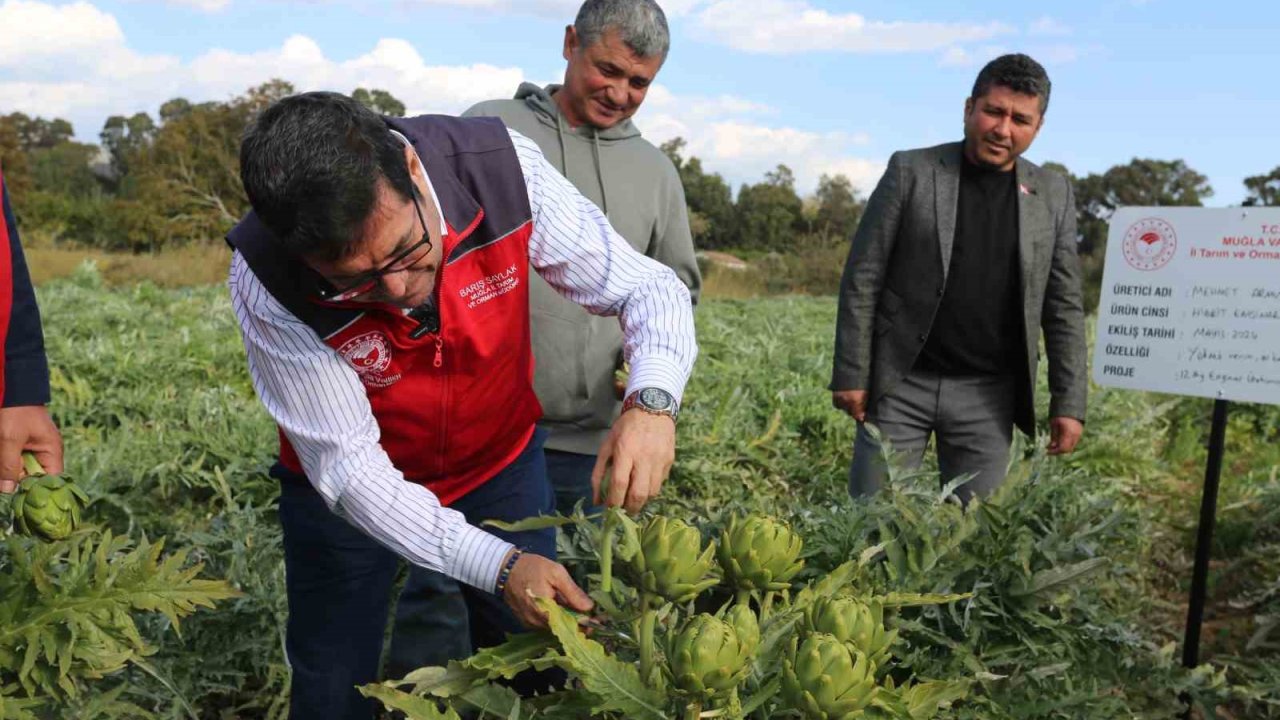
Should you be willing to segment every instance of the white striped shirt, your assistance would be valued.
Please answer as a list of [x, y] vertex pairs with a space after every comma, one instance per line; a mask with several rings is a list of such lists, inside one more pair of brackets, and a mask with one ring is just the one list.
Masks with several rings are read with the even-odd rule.
[[[493, 591], [501, 563], [512, 545], [467, 522], [461, 513], [441, 506], [436, 496], [420, 484], [406, 482], [380, 445], [380, 431], [357, 373], [311, 330], [269, 294], [238, 253], [233, 254], [228, 285], [244, 341], [251, 378], [262, 401], [299, 456], [306, 475], [330, 508], [380, 543], [410, 561], [487, 591]], [[604, 215], [548, 163], [535, 143], [511, 130], [532, 208], [533, 231], [529, 241], [530, 262], [536, 271], [563, 295], [597, 315], [618, 315], [624, 336], [624, 353], [631, 366], [628, 390], [645, 387], [662, 388], [680, 400], [697, 353], [689, 291], [669, 268], [636, 252], [609, 224]]]

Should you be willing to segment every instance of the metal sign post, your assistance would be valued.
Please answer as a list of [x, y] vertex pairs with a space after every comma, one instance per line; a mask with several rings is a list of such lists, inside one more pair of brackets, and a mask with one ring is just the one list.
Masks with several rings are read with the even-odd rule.
[[1216, 509], [1224, 450], [1225, 431], [1229, 401], [1217, 399], [1214, 404], [1199, 522], [1183, 653], [1183, 666], [1194, 669], [1199, 663], [1199, 647], [1205, 602], [1208, 568], [1216, 519]]
[[[1182, 659], [1183, 666], [1190, 669], [1199, 665], [1199, 650], [1207, 589], [1207, 577], [1213, 538], [1216, 522], [1216, 510], [1224, 451], [1225, 433], [1229, 401], [1220, 399], [1214, 401], [1199, 521]], [[1192, 709], [1189, 697], [1183, 697], [1188, 706], [1183, 717], [1189, 720]]]

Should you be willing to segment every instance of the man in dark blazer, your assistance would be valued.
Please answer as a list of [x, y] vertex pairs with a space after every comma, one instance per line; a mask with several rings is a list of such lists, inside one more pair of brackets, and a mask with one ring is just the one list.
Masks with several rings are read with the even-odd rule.
[[1066, 178], [1021, 159], [1042, 126], [1052, 87], [1043, 66], [1024, 54], [997, 57], [980, 71], [964, 109], [964, 141], [895, 153], [869, 201], [853, 241], [841, 282], [832, 384], [833, 404], [859, 421], [849, 488], [854, 496], [871, 494], [882, 485], [886, 470], [881, 438], [905, 467], [918, 466], [930, 434], [934, 434], [943, 482], [968, 474], [973, 478], [956, 491], [962, 500], [990, 493], [1005, 477], [1014, 425], [1029, 435], [1035, 435], [1034, 392], [1041, 329], [1049, 365], [1051, 454], [1071, 453], [1082, 434], [1087, 392], [1087, 355], [1072, 187]]

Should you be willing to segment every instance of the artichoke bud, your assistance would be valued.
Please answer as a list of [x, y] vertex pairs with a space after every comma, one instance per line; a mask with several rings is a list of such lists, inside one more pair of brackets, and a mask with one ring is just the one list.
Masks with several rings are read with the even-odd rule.
[[718, 553], [718, 558], [728, 580], [737, 588], [748, 590], [780, 590], [788, 587], [791, 580], [803, 567], [804, 563], [800, 556], [804, 542], [786, 525], [766, 516], [751, 516], [741, 521], [734, 516], [723, 533]]
[[748, 655], [753, 655], [760, 642], [761, 636], [758, 619], [754, 611], [745, 602], [733, 606], [725, 615], [724, 620], [732, 626], [741, 646]]
[[897, 636], [897, 631], [887, 631], [883, 621], [883, 606], [878, 602], [865, 603], [854, 597], [819, 597], [805, 609], [805, 626], [810, 632], [827, 633], [854, 649], [863, 653], [878, 667], [884, 666], [889, 657], [890, 649]]
[[875, 677], [876, 665], [865, 655], [826, 633], [809, 633], [801, 643], [798, 637], [793, 638], [789, 653], [783, 658], [782, 694], [791, 707], [812, 720], [858, 719], [879, 692]]
[[[79, 527], [81, 509], [88, 501], [88, 496], [70, 480], [56, 476], [43, 474], [40, 468], [40, 472], [31, 474], [22, 480], [16, 494], [13, 507], [14, 523], [19, 533], [49, 541], [63, 540]], [[39, 469], [38, 462], [33, 466], [29, 464], [29, 473], [32, 468]]]
[[715, 546], [712, 542], [704, 551], [699, 531], [680, 520], [656, 516], [646, 524], [640, 534], [640, 550], [631, 560], [631, 565], [639, 580], [640, 589], [678, 603], [687, 602], [719, 581], [713, 573]]
[[700, 614], [691, 618], [673, 639], [668, 650], [671, 676], [674, 684], [684, 694], [706, 699], [717, 693], [729, 690], [741, 682], [750, 668], [751, 650], [743, 646], [732, 625], [707, 614]]

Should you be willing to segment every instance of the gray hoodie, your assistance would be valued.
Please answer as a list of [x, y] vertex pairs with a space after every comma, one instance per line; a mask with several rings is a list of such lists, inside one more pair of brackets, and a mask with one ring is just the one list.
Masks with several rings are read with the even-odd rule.
[[[552, 84], [545, 88], [522, 82], [514, 99], [485, 101], [467, 110], [463, 116], [497, 116], [508, 126], [537, 143], [548, 161], [606, 214], [611, 224], [636, 250], [672, 268], [697, 301], [701, 280], [695, 258], [683, 188], [675, 168], [666, 155], [642, 137], [630, 118], [610, 128], [570, 127], [551, 96], [561, 86]], [[614, 389], [614, 372], [622, 365], [622, 334], [617, 318], [595, 317], [558, 294], [544, 281], [531, 272], [532, 341], [536, 364], [535, 388], [544, 410], [543, 426], [550, 430], [547, 448], [585, 454], [596, 454], [620, 408]]]

